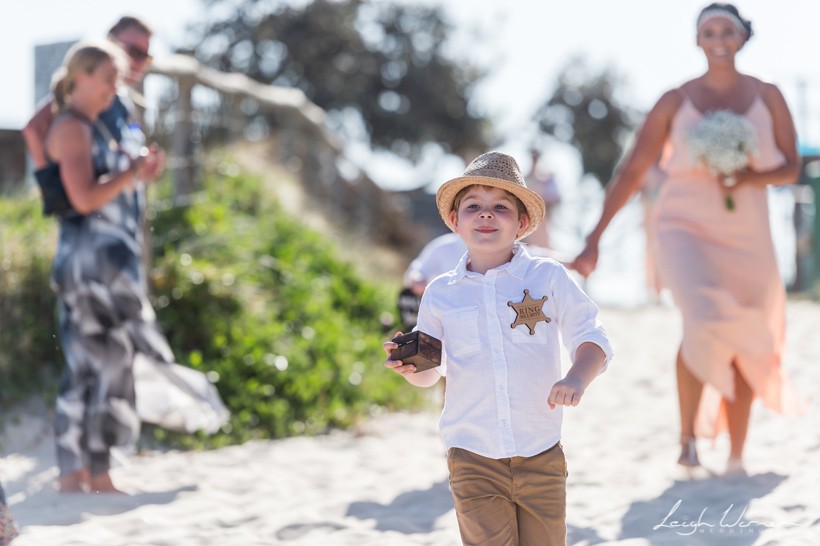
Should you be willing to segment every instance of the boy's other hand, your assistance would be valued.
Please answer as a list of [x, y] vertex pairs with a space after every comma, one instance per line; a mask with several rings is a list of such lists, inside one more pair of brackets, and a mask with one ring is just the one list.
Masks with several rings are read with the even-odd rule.
[[567, 377], [555, 383], [550, 392], [548, 398], [548, 402], [550, 409], [555, 409], [556, 405], [571, 406], [577, 406], [579, 403], [585, 391], [585, 387], [582, 381], [574, 378]]

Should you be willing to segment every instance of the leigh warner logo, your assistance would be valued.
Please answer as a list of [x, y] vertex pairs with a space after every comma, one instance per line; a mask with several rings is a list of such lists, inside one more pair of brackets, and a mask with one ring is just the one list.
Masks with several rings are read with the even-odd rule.
[[672, 529], [677, 535], [688, 536], [697, 533], [744, 534], [760, 532], [768, 528], [787, 526], [795, 526], [799, 524], [788, 522], [764, 522], [756, 520], [744, 520], [748, 505], [741, 510], [736, 510], [734, 504], [730, 504], [723, 512], [708, 515], [709, 507], [704, 507], [696, 519], [692, 519], [687, 516], [675, 516], [675, 515], [683, 500], [678, 500], [660, 524], [654, 525], [653, 530], [666, 529]]

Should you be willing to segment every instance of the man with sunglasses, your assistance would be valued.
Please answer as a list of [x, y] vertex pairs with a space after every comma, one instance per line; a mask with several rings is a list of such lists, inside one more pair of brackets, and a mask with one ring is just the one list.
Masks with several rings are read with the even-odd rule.
[[[141, 96], [135, 89], [139, 86], [152, 59], [149, 53], [150, 42], [153, 32], [147, 24], [134, 16], [122, 16], [111, 28], [108, 33], [108, 39], [124, 50], [128, 61], [128, 68], [123, 78], [127, 88], [120, 91], [109, 108], [98, 117], [109, 130], [116, 141], [121, 144], [124, 136], [130, 131], [140, 130], [139, 118], [141, 117], [132, 98]], [[30, 155], [36, 170], [45, 167], [47, 162], [44, 152], [44, 139], [53, 120], [52, 102], [48, 100], [32, 117], [22, 131]], [[162, 160], [157, 174], [162, 171]]]

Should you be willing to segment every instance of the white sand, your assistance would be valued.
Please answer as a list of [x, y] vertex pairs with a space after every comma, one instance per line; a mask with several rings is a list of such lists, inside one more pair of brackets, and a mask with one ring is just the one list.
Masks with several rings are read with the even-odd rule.
[[[323, 437], [254, 442], [208, 452], [143, 454], [112, 470], [114, 480], [132, 496], [59, 495], [54, 488], [55, 471], [51, 431], [45, 419], [27, 414], [17, 416], [7, 426], [0, 451], [0, 477], [23, 532], [13, 546], [104, 545], [357, 545], [460, 545], [448, 484], [444, 453], [436, 429], [436, 414], [391, 414], [371, 420], [359, 431], [333, 433]], [[614, 342], [616, 357], [609, 370], [592, 385], [580, 407], [566, 411], [563, 443], [569, 460], [568, 523], [570, 544], [688, 545], [707, 544], [760, 545], [820, 545], [820, 412], [814, 400], [806, 416], [782, 418], [755, 405], [747, 450], [748, 478], [684, 477], [674, 463], [678, 431], [673, 362], [681, 327], [674, 310], [661, 306], [632, 310], [603, 309], [602, 318]], [[803, 393], [811, 396], [820, 384], [820, 305], [793, 301], [788, 308], [788, 353], [785, 365]], [[713, 446], [701, 444], [701, 457], [708, 469], [721, 470], [728, 448], [724, 437]], [[379, 373], [380, 355], [374, 355], [374, 373]]]

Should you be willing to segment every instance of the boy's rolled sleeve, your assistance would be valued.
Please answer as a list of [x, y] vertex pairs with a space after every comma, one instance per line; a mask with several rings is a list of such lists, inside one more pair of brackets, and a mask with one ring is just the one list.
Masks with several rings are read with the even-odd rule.
[[559, 326], [563, 343], [573, 363], [575, 359], [576, 353], [581, 344], [589, 342], [599, 346], [605, 355], [605, 361], [601, 373], [606, 370], [613, 355], [612, 345], [603, 326], [598, 317], [598, 307], [580, 287], [570, 275], [566, 269], [562, 267], [561, 273], [556, 276], [555, 299], [558, 310]]

